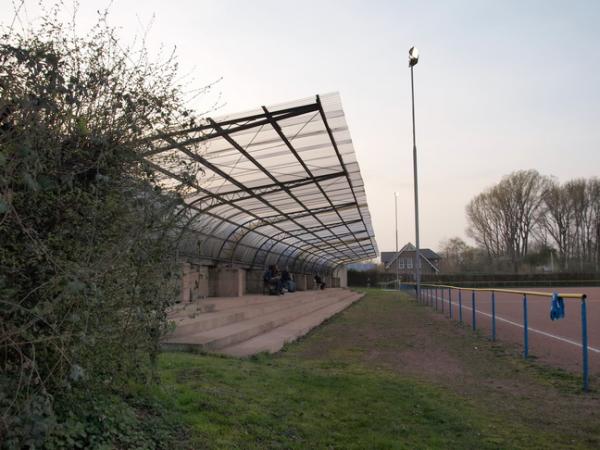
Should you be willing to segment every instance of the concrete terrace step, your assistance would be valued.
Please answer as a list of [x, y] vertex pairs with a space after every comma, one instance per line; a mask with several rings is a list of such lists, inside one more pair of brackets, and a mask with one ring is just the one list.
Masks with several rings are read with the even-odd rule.
[[164, 347], [178, 350], [199, 351], [214, 351], [237, 344], [269, 331], [334, 304], [357, 297], [355, 293], [340, 289], [333, 289], [322, 292], [315, 300], [293, 304], [286, 308], [280, 309], [237, 322], [200, 332], [189, 328], [188, 333], [168, 336], [163, 343]]
[[331, 303], [331, 298], [324, 297], [308, 303], [290, 306], [289, 308], [274, 311], [251, 319], [245, 320], [202, 332], [193, 331], [188, 334], [170, 337], [165, 341], [168, 345], [173, 344], [191, 346], [195, 346], [199, 349], [207, 351], [211, 351], [243, 341], [302, 316]]
[[287, 298], [291, 296], [298, 297], [316, 297], [320, 292], [316, 290], [309, 290], [307, 291], [300, 291], [292, 293], [287, 293], [282, 296], [253, 294], [240, 297], [236, 297], [206, 298], [189, 303], [175, 305], [169, 313], [169, 317], [173, 320], [186, 317], [200, 313], [204, 313], [222, 311], [235, 308], [240, 308], [257, 304], [268, 303], [281, 298]]
[[219, 350], [219, 352], [230, 356], [245, 357], [264, 352], [274, 353], [280, 350], [287, 343], [292, 342], [310, 331], [332, 316], [342, 311], [356, 301], [362, 298], [364, 294], [355, 293], [352, 297], [336, 302], [274, 329], [270, 331], [240, 343]]
[[[177, 305], [169, 313], [169, 318], [174, 319], [181, 317], [187, 317], [193, 314], [220, 311], [236, 308], [244, 307], [252, 305], [271, 302], [273, 298], [277, 298], [277, 296], [255, 295], [240, 297], [218, 298], [220, 299], [207, 298], [190, 303]], [[285, 294], [284, 297], [287, 295], [295, 295], [293, 294]]]
[[197, 313], [190, 317], [184, 317], [175, 319], [176, 328], [169, 338], [201, 332], [257, 317], [280, 310], [287, 309], [302, 304], [313, 302], [318, 300], [318, 296], [301, 296], [299, 297], [291, 294], [285, 297], [279, 297], [275, 300], [248, 305], [241, 307], [227, 309], [214, 312], [202, 313]]

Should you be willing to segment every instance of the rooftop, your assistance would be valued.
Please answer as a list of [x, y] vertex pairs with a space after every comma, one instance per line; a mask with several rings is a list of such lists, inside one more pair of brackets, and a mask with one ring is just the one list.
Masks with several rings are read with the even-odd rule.
[[[144, 158], [164, 175], [163, 184], [168, 187], [184, 184], [186, 188], [185, 213], [191, 225], [184, 251], [187, 255], [244, 266], [259, 267], [274, 263], [299, 271], [330, 270], [339, 265], [372, 258], [378, 254], [363, 182], [346, 122], [339, 95], [334, 93], [214, 119], [209, 117], [198, 127], [159, 133]], [[201, 179], [188, 179], [185, 168], [172, 162], [175, 153], [191, 164], [200, 164], [205, 173]]]

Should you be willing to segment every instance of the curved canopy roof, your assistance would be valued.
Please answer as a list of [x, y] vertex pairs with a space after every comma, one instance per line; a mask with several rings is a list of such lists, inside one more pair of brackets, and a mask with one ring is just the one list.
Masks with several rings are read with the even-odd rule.
[[[272, 263], [299, 272], [329, 271], [339, 265], [376, 257], [377, 251], [362, 179], [338, 94], [334, 93], [220, 118], [208, 118], [199, 126], [189, 129], [160, 134], [144, 158], [165, 176], [165, 183], [183, 183], [188, 187], [185, 199], [190, 228], [186, 253], [191, 256], [250, 267], [263, 267]], [[198, 180], [185, 175], [185, 166], [172, 164], [175, 152], [190, 164], [201, 165], [204, 175]]]

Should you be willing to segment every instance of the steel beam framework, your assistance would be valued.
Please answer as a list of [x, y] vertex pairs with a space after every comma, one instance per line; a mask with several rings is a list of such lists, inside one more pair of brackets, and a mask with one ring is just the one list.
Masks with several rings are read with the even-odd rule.
[[[197, 257], [218, 262], [261, 269], [270, 264], [279, 264], [295, 271], [329, 273], [340, 265], [376, 257], [377, 249], [366, 200], [364, 187], [338, 94], [329, 94], [282, 105], [219, 119], [207, 118], [201, 125], [190, 128], [162, 132], [147, 139], [149, 149], [144, 155], [145, 162], [162, 173], [165, 186], [172, 188], [179, 186], [186, 192], [182, 213], [186, 218], [187, 241], [197, 241]], [[193, 179], [173, 160], [182, 160], [201, 168], [202, 177]]]

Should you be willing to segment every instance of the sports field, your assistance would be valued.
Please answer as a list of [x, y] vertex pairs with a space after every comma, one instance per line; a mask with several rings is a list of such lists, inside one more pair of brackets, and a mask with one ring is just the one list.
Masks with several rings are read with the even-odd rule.
[[[553, 322], [550, 318], [551, 299], [547, 297], [527, 295], [527, 308], [529, 356], [537, 358], [541, 361], [574, 372], [580, 372], [582, 367], [581, 301], [577, 299], [565, 299], [565, 318]], [[547, 288], [534, 287], [517, 289], [524, 291], [569, 293], [586, 293], [588, 334], [589, 368], [591, 374], [600, 374], [600, 287], [559, 287]], [[524, 316], [523, 295], [496, 291], [495, 296], [496, 330], [496, 340], [524, 344]], [[456, 320], [460, 320], [459, 301], [459, 291], [454, 289], [426, 289], [423, 296], [435, 309], [437, 300], [437, 310]], [[482, 333], [492, 337], [492, 307], [491, 292], [475, 292], [475, 326]], [[461, 297], [463, 322], [472, 326], [473, 322], [472, 291], [462, 290]]]
[[[591, 377], [591, 392], [582, 394], [579, 375], [553, 369], [536, 361], [527, 361], [515, 355], [511, 344], [493, 343], [474, 334], [468, 326], [460, 326], [418, 303], [406, 293], [369, 289], [365, 297], [277, 354], [264, 354], [248, 359], [178, 353], [163, 353], [160, 358], [161, 385], [151, 390], [173, 422], [185, 425], [188, 432], [179, 439], [179, 448], [232, 448], [255, 449], [273, 448], [392, 449], [600, 449], [600, 412], [599, 376]], [[567, 320], [572, 311], [567, 306]]]

